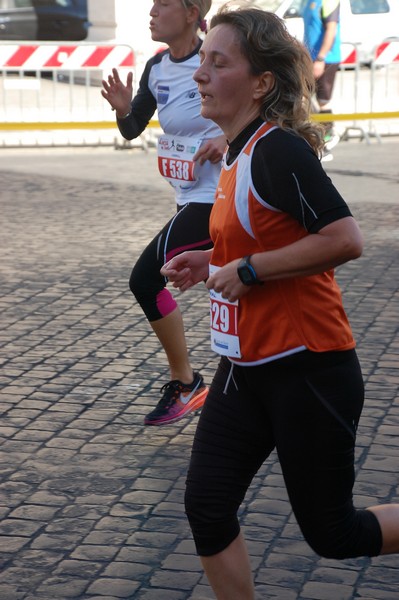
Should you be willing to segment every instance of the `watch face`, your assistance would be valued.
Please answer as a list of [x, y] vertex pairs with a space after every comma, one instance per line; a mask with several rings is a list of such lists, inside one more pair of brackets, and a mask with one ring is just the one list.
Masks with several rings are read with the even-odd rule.
[[251, 285], [254, 283], [254, 279], [253, 275], [247, 265], [241, 265], [243, 266], [239, 266], [238, 271], [239, 276], [242, 282], [246, 285]]

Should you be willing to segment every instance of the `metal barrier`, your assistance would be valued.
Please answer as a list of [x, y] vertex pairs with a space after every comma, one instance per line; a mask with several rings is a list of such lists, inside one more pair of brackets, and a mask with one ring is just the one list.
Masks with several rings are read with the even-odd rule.
[[[360, 63], [359, 61], [358, 44], [354, 43], [344, 43], [341, 44], [341, 62], [339, 67], [341, 88], [341, 97], [343, 96], [344, 74], [350, 69], [353, 81], [352, 83], [353, 91], [353, 112], [356, 116], [358, 112], [359, 86]], [[354, 120], [352, 125], [347, 126], [341, 135], [341, 140], [348, 140], [351, 132], [359, 132], [361, 139], [365, 139], [369, 142], [368, 134], [363, 126], [358, 125], [357, 120]]]
[[[377, 90], [379, 86], [383, 91], [385, 99], [384, 106], [384, 110], [394, 110], [399, 108], [399, 84], [391, 74], [395, 71], [399, 75], [399, 38], [385, 40], [375, 48], [373, 61], [371, 65], [370, 88], [370, 113], [375, 112]], [[370, 131], [376, 132], [375, 120], [370, 119], [369, 126]]]
[[[335, 95], [334, 108], [336, 113], [343, 113], [348, 111], [348, 106], [353, 107], [354, 119], [353, 123], [347, 126], [341, 135], [341, 139], [348, 139], [352, 137], [359, 137], [370, 143], [370, 139], [374, 137], [380, 143], [385, 118], [385, 127], [389, 129], [388, 119], [398, 119], [399, 71], [393, 71], [399, 64], [399, 37], [398, 40], [386, 40], [375, 49], [374, 58], [369, 68], [359, 65], [357, 53], [357, 44], [342, 43], [342, 62], [338, 76], [340, 80], [340, 89]], [[399, 126], [393, 134], [399, 135]], [[363, 126], [359, 125], [359, 120], [363, 120]], [[375, 127], [377, 119], [379, 123], [379, 128]]]
[[[0, 44], [0, 130], [3, 134], [0, 146], [71, 145], [113, 145], [119, 148], [129, 148], [138, 145], [145, 149], [154, 142], [159, 124], [155, 118], [140, 139], [132, 142], [123, 140], [116, 128], [114, 116], [109, 105], [101, 96], [99, 87], [102, 79], [107, 77], [113, 67], [117, 67], [123, 79], [129, 70], [133, 70], [135, 87], [146, 59], [126, 44], [56, 43], [7, 42]], [[333, 96], [334, 121], [344, 123], [343, 140], [357, 135], [369, 142], [372, 136], [381, 141], [374, 124], [374, 120], [398, 119], [399, 59], [399, 39], [380, 43], [370, 69], [361, 68], [357, 56], [357, 44], [342, 43], [342, 59]], [[323, 115], [313, 115], [314, 120], [323, 120]], [[358, 125], [360, 121], [368, 127]]]
[[[8, 123], [19, 123], [29, 125], [33, 123], [52, 123], [68, 124], [85, 123], [109, 121], [112, 113], [109, 105], [101, 96], [99, 87], [103, 78], [107, 77], [113, 67], [118, 68], [122, 78], [131, 70], [136, 76], [136, 57], [132, 48], [124, 44], [103, 44], [63, 42], [58, 44], [53, 42], [7, 42], [0, 45], [0, 121], [6, 129]], [[137, 79], [135, 75], [133, 84], [137, 86]]]

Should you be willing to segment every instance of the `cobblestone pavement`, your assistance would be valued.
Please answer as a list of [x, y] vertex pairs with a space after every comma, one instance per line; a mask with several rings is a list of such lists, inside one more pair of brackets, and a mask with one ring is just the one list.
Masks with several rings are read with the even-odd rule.
[[[132, 301], [127, 283], [132, 263], [145, 244], [174, 209], [170, 191], [155, 172], [155, 155], [138, 150], [119, 152], [109, 149], [0, 151], [2, 232], [1, 236], [0, 349], [1, 373], [0, 470], [0, 600], [119, 600], [186, 600], [197, 597], [213, 597], [197, 558], [183, 510], [182, 496], [189, 451], [198, 416], [190, 416], [173, 425], [156, 428], [143, 427], [143, 417], [154, 405], [167, 375], [167, 364], [138, 307]], [[341, 143], [334, 151], [335, 159], [325, 167], [349, 203], [365, 234], [366, 248], [363, 257], [337, 270], [346, 306], [355, 333], [366, 382], [367, 399], [358, 434], [356, 500], [359, 506], [399, 500], [398, 476], [399, 454], [399, 346], [398, 331], [399, 297], [399, 206], [398, 139], [381, 144]], [[285, 600], [396, 600], [399, 596], [399, 556], [337, 562], [317, 557], [304, 542], [290, 510], [278, 463], [274, 455], [264, 465], [250, 488], [240, 516], [249, 545], [259, 598]], [[209, 383], [217, 361], [208, 344], [208, 303], [203, 287], [181, 296], [193, 362]]]

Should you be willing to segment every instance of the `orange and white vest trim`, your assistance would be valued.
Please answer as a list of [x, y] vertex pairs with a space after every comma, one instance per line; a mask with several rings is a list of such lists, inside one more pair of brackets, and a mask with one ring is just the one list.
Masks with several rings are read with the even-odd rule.
[[[222, 331], [228, 332], [225, 337], [221, 336], [221, 347], [226, 339], [226, 348], [219, 353], [228, 355], [234, 363], [249, 365], [259, 364], [306, 349], [318, 352], [354, 349], [355, 344], [349, 323], [343, 307], [340, 290], [334, 277], [334, 271], [330, 270], [313, 276], [290, 278], [267, 282], [262, 286], [254, 286], [238, 302], [235, 307], [212, 305], [212, 290], [211, 295], [211, 307], [219, 314], [223, 308], [224, 322], [219, 322], [211, 312], [211, 326]], [[309, 234], [292, 216], [269, 205], [266, 198], [260, 198], [254, 187], [251, 175], [251, 162], [253, 150], [257, 141], [271, 132], [276, 127], [266, 122], [255, 132], [232, 165], [223, 165], [216, 194], [216, 201], [211, 214], [210, 230], [214, 245], [211, 260], [211, 270], [219, 268], [233, 260], [248, 255], [277, 249], [293, 243]], [[232, 351], [228, 350], [230, 336], [233, 336]]]

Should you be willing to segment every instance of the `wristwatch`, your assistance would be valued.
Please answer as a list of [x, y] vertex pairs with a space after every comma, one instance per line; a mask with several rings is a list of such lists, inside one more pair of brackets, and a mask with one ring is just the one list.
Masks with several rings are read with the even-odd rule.
[[315, 62], [325, 62], [325, 58], [321, 56], [317, 56], [315, 59]]
[[256, 272], [254, 268], [250, 263], [251, 255], [250, 255], [241, 259], [238, 265], [237, 269], [237, 273], [242, 283], [249, 286], [254, 285], [263, 285], [263, 282], [257, 278]]

